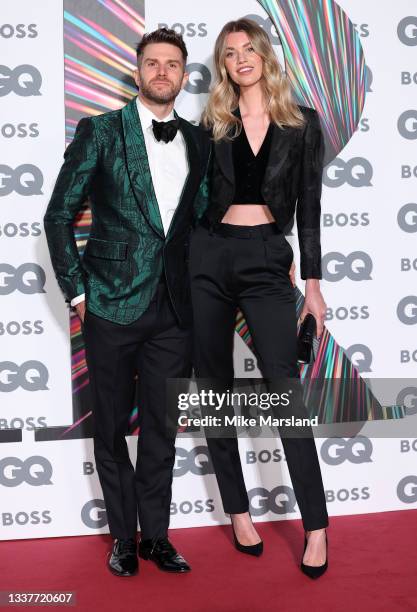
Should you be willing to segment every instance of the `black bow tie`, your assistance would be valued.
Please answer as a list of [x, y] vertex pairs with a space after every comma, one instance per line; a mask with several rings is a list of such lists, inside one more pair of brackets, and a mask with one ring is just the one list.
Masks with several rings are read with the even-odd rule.
[[178, 118], [165, 122], [159, 122], [153, 119], [152, 122], [152, 126], [154, 135], [157, 141], [162, 141], [166, 143], [173, 140], [175, 137], [179, 127], [179, 118]]

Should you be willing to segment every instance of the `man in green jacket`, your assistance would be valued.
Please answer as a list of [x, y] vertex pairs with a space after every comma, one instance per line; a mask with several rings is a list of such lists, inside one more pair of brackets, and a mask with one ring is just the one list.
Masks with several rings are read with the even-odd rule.
[[[166, 379], [191, 376], [191, 310], [187, 267], [189, 234], [193, 224], [200, 218], [207, 205], [207, 173], [210, 143], [201, 130], [178, 116], [173, 108], [176, 97], [187, 81], [186, 65], [187, 51], [181, 36], [164, 28], [144, 36], [137, 48], [138, 68], [134, 73], [139, 95], [120, 110], [82, 119], [68, 148], [44, 220], [52, 264], [61, 289], [82, 320], [93, 405], [95, 461], [103, 492], [113, 547], [108, 563], [109, 569], [118, 576], [132, 576], [138, 571], [136, 534], [138, 514], [141, 531], [138, 556], [155, 561], [163, 571], [186, 572], [191, 568], [168, 540], [172, 474], [175, 457], [175, 438], [166, 433]], [[129, 416], [133, 406], [136, 373], [138, 377], [140, 404], [140, 428], [136, 469], [131, 465], [125, 438]], [[90, 235], [81, 261], [76, 246], [73, 229], [74, 218], [88, 198], [93, 218]]]

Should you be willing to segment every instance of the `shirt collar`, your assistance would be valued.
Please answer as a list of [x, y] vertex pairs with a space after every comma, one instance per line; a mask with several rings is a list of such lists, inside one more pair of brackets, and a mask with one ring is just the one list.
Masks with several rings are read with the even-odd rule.
[[149, 109], [140, 101], [139, 96], [137, 96], [136, 101], [138, 111], [142, 129], [147, 129], [152, 127], [152, 120], [159, 121], [168, 121], [176, 118], [173, 110], [165, 117], [162, 120], [155, 116], [153, 112]]

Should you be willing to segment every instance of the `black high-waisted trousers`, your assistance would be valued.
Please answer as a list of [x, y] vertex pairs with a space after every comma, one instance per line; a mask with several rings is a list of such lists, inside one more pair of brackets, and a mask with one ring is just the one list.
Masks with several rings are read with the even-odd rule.
[[[192, 233], [190, 245], [190, 271], [194, 324], [194, 367], [197, 378], [233, 381], [233, 344], [236, 313], [238, 307], [242, 310], [250, 330], [262, 376], [269, 380], [288, 377], [299, 377], [296, 346], [297, 334], [296, 301], [289, 273], [294, 253], [285, 236], [274, 223], [254, 226], [239, 226], [221, 223], [211, 228], [204, 221]], [[313, 530], [326, 527], [328, 522], [325, 497], [315, 442], [310, 428], [310, 437], [284, 437], [281, 430], [281, 438], [290, 475], [305, 530]], [[225, 512], [233, 514], [248, 512], [249, 506], [236, 437], [207, 437], [207, 443], [212, 460]]]

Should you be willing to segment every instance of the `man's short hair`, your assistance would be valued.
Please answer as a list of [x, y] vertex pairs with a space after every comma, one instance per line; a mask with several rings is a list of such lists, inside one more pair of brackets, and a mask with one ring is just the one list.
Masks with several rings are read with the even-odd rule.
[[138, 63], [147, 45], [155, 43], [166, 43], [171, 44], [179, 48], [181, 51], [185, 66], [188, 55], [187, 49], [181, 34], [179, 34], [174, 30], [163, 27], [149, 33], [145, 34], [138, 44], [136, 48], [137, 59]]

